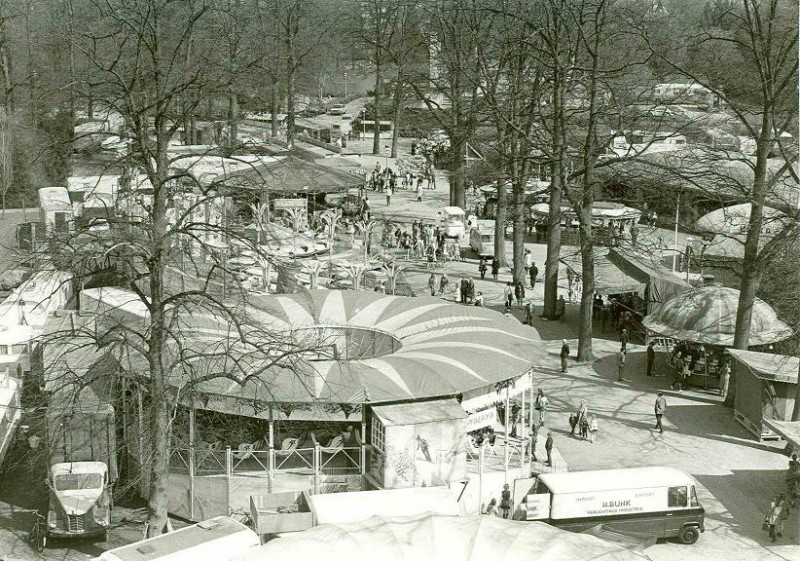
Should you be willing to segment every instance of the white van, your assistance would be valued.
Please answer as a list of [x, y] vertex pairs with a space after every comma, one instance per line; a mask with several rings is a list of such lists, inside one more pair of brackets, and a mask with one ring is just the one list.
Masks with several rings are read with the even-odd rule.
[[525, 498], [526, 519], [543, 521], [570, 531], [581, 532], [599, 525], [633, 536], [650, 536], [658, 538], [677, 538], [683, 544], [694, 544], [704, 530], [704, 509], [697, 499], [696, 482], [690, 475], [671, 467], [644, 467], [638, 468], [540, 474], [535, 479], [532, 487]]
[[465, 235], [465, 230], [466, 216], [464, 210], [456, 206], [446, 206], [437, 211], [439, 225], [444, 231], [445, 236], [451, 238], [457, 238], [462, 239]]
[[495, 220], [479, 220], [475, 226], [470, 229], [470, 248], [480, 257], [492, 258], [494, 255], [494, 243], [495, 239], [494, 228]]
[[203, 560], [226, 561], [251, 549], [260, 546], [260, 538], [256, 533], [244, 525], [229, 517], [219, 516], [179, 530], [107, 551], [91, 561], [198, 561]]

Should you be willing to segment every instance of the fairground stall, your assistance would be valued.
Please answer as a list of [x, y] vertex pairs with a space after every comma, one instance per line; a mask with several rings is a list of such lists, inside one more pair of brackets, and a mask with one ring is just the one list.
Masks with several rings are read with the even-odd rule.
[[[631, 226], [640, 222], [641, 210], [618, 203], [600, 201], [595, 203], [592, 208], [592, 217], [593, 233], [596, 245], [614, 247], [619, 246], [624, 239], [628, 239]], [[578, 245], [578, 229], [579, 223], [574, 209], [567, 204], [561, 207], [561, 214], [562, 241], [563, 245]], [[549, 220], [549, 203], [538, 203], [530, 207], [531, 218], [535, 224], [546, 225]], [[538, 233], [541, 228], [537, 228]]]
[[[670, 352], [676, 344], [682, 344], [684, 352], [689, 355], [691, 376], [690, 383], [708, 389], [719, 388], [719, 368], [723, 360], [726, 348], [733, 346], [739, 297], [739, 290], [720, 286], [707, 286], [689, 290], [675, 296], [643, 319], [643, 324], [648, 330], [648, 340], [654, 340], [658, 349]], [[753, 307], [750, 341], [750, 347], [762, 347], [790, 337], [792, 333], [791, 327], [779, 320], [773, 308], [756, 297]]]
[[[182, 391], [173, 429], [170, 483], [170, 512], [194, 520], [249, 507], [250, 496], [279, 493], [320, 493], [429, 485], [460, 485], [470, 472], [466, 435], [473, 411], [494, 410], [496, 404], [532, 391], [531, 368], [546, 359], [544, 346], [535, 330], [489, 309], [450, 303], [432, 297], [407, 298], [368, 291], [313, 290], [289, 295], [253, 295], [239, 313], [253, 323], [247, 330], [255, 345], [240, 342], [242, 327], [204, 310], [187, 310], [175, 319], [182, 333], [180, 349], [171, 341], [168, 356], [182, 356], [169, 378], [176, 388], [191, 385], [194, 391]], [[482, 502], [477, 490], [497, 492], [504, 479], [525, 471], [525, 455], [510, 433], [525, 434], [524, 425], [513, 432], [509, 414], [501, 419], [494, 454], [499, 485], [471, 485], [467, 494], [474, 509]], [[147, 325], [147, 311], [135, 295], [119, 289], [102, 288], [83, 291], [83, 309], [132, 325]], [[138, 465], [144, 452], [137, 437], [148, 398], [144, 387], [133, 385], [130, 389], [128, 451]], [[124, 371], [140, 375], [149, 372], [146, 359], [132, 350], [120, 358]], [[459, 406], [459, 401], [481, 401], [478, 409]]]
[[800, 361], [797, 357], [760, 352], [729, 349], [736, 387], [734, 413], [735, 419], [760, 440], [780, 438], [767, 424], [766, 421], [790, 421], [792, 417], [798, 380], [798, 368]]

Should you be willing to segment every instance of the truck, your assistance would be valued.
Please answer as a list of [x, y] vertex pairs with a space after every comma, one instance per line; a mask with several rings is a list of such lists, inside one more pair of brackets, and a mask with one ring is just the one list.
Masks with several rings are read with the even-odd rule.
[[109, 404], [76, 403], [69, 406], [51, 401], [47, 414], [47, 432], [49, 459], [48, 483], [49, 491], [49, 504], [47, 518], [47, 535], [58, 537], [80, 537], [98, 535], [107, 538], [111, 520], [111, 511], [113, 506], [112, 491], [118, 476], [116, 454], [115, 409]]
[[515, 486], [520, 483], [530, 488], [523, 500], [526, 513], [525, 520], [542, 521], [569, 531], [580, 532], [599, 526], [627, 535], [661, 538], [677, 538], [682, 544], [694, 544], [704, 530], [704, 509], [698, 500], [695, 481], [690, 475], [671, 467], [652, 466], [635, 468], [566, 472], [540, 474], [532, 480], [517, 480]]

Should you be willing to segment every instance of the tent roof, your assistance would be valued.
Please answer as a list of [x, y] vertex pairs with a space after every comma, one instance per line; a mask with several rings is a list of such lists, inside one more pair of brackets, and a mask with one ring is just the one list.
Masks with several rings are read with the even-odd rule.
[[467, 416], [463, 408], [453, 399], [377, 406], [372, 407], [373, 413], [383, 422], [384, 426], [391, 426], [414, 425], [446, 420], [461, 419]]
[[299, 559], [324, 559], [328, 561], [374, 561], [400, 561], [419, 558], [434, 561], [509, 561], [523, 558], [527, 561], [564, 560], [643, 561], [646, 557], [623, 546], [591, 536], [566, 531], [538, 522], [519, 522], [488, 516], [461, 517], [426, 514], [412, 517], [389, 518], [376, 516], [359, 523], [349, 524], [324, 524], [290, 536], [278, 538], [235, 558], [235, 561], [295, 561]]
[[[602, 295], [636, 292], [643, 296], [646, 284], [630, 276], [608, 259], [608, 248], [595, 248], [594, 255], [594, 266], [595, 292]], [[576, 253], [563, 255], [561, 261], [578, 274], [582, 274], [582, 267], [581, 256]]]
[[729, 351], [732, 357], [738, 362], [749, 368], [754, 374], [760, 378], [781, 382], [794, 383], [796, 384], [798, 380], [798, 368], [800, 365], [800, 358], [784, 355], [735, 349], [730, 349]]
[[290, 156], [283, 158], [275, 158], [269, 161], [253, 165], [245, 169], [233, 171], [222, 175], [217, 180], [228, 186], [255, 191], [259, 191], [265, 188], [274, 192], [287, 192], [322, 193], [345, 191], [349, 188], [356, 188], [363, 184], [363, 178], [357, 175], [344, 172], [332, 167], [322, 165], [304, 160], [294, 156]]
[[[682, 340], [705, 344], [732, 347], [734, 336], [739, 297], [739, 290], [718, 286], [707, 286], [686, 291], [672, 298], [642, 320], [645, 327], [662, 335]], [[792, 333], [791, 328], [777, 318], [775, 311], [766, 303], [756, 298], [754, 303], [750, 339], [750, 345], [755, 346], [769, 344], [788, 338]]]
[[461, 512], [456, 498], [447, 486], [438, 487], [416, 487], [401, 489], [310, 495], [308, 499], [310, 509], [315, 518], [316, 524], [345, 524], [362, 522], [374, 516], [411, 516], [427, 513], [442, 515], [458, 516]]
[[[221, 395], [259, 403], [377, 403], [451, 396], [521, 376], [536, 362], [545, 360], [546, 350], [535, 330], [494, 311], [481, 307], [463, 306], [430, 297], [407, 298], [368, 291], [315, 290], [288, 295], [254, 295], [237, 313], [239, 325], [222, 314], [199, 309], [178, 314], [174, 328], [183, 334], [179, 350], [172, 340], [169, 351], [174, 362], [170, 372], [170, 383], [182, 384], [203, 378], [194, 389], [211, 396]], [[147, 360], [131, 349], [121, 362], [130, 371], [147, 371]], [[105, 315], [120, 321], [131, 322], [130, 313], [117, 314], [112, 306]], [[83, 300], [99, 299], [102, 308], [103, 290], [86, 290]], [[245, 331], [251, 344], [243, 344], [239, 331]], [[285, 350], [289, 358], [280, 358], [278, 352]]]
[[[705, 248], [703, 255], [735, 258], [742, 259], [744, 252], [744, 244], [746, 237], [752, 205], [748, 202], [717, 209], [699, 218], [695, 224], [695, 230], [706, 238], [710, 234], [714, 236], [711, 240], [704, 243]], [[790, 224], [791, 219], [781, 211], [765, 206], [759, 246], [761, 248], [780, 232]]]

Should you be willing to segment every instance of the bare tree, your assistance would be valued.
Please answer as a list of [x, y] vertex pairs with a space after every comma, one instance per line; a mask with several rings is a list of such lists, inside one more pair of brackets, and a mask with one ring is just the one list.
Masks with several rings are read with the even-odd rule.
[[13, 162], [14, 158], [13, 131], [13, 121], [7, 111], [3, 111], [0, 115], [0, 197], [2, 200], [2, 216], [5, 217], [6, 205], [6, 197], [14, 182], [14, 169]]

